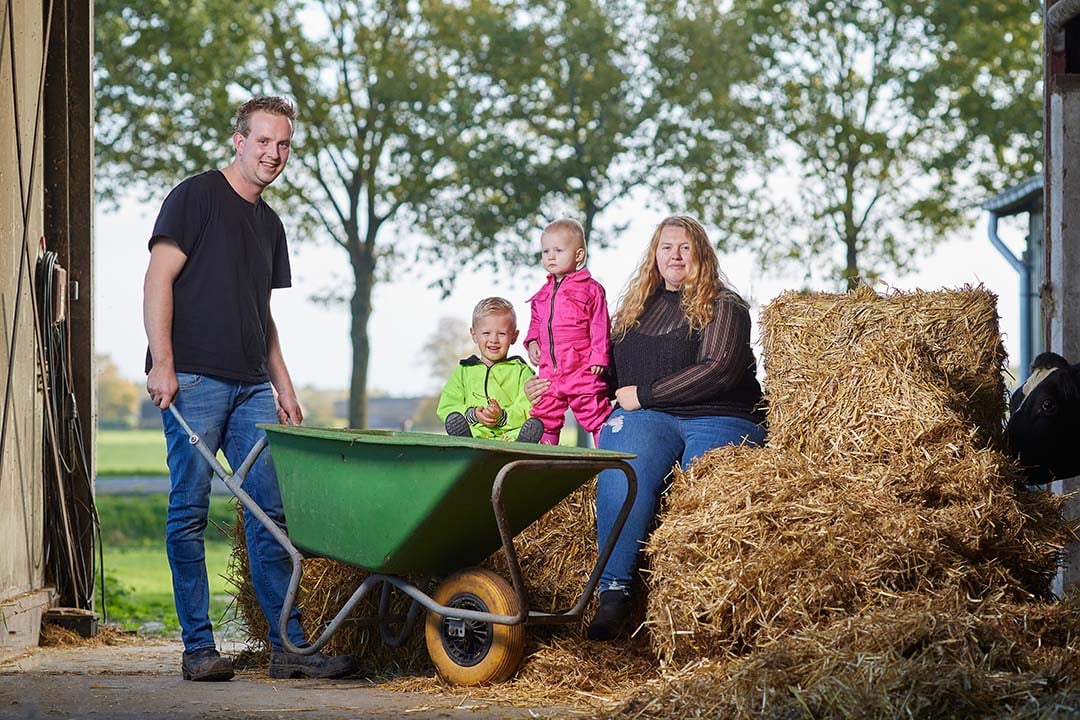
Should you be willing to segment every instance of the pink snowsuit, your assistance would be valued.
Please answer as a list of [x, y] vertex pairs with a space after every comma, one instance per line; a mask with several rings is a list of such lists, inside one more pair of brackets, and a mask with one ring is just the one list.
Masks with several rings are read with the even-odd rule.
[[611, 411], [605, 375], [592, 375], [590, 367], [596, 365], [610, 367], [609, 319], [604, 288], [591, 275], [586, 268], [565, 275], [560, 282], [551, 274], [542, 289], [530, 299], [531, 320], [524, 344], [527, 349], [533, 340], [538, 341], [540, 351], [539, 376], [549, 379], [552, 384], [533, 406], [531, 414], [543, 422], [545, 430], [543, 443], [557, 444], [567, 407], [571, 408], [582, 428], [591, 433], [597, 432]]

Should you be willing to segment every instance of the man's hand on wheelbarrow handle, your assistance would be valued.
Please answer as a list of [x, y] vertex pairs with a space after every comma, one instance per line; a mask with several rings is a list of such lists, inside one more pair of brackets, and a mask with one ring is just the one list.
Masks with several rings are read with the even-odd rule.
[[163, 410], [168, 408], [174, 399], [178, 391], [178, 381], [175, 373], [172, 368], [162, 365], [156, 365], [148, 372], [146, 387], [153, 404]]
[[301, 425], [303, 416], [302, 410], [295, 395], [290, 393], [282, 393], [277, 396], [277, 413], [280, 424], [288, 425]]

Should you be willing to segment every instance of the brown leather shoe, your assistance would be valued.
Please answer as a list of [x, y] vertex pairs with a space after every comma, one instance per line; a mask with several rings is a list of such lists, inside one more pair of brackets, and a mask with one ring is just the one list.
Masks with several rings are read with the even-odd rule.
[[228, 681], [234, 676], [233, 664], [230, 658], [222, 657], [215, 648], [203, 648], [190, 652], [184, 652], [182, 660], [182, 673], [185, 680], [200, 681]]
[[293, 678], [334, 679], [341, 678], [353, 674], [357, 668], [356, 662], [351, 655], [329, 656], [322, 653], [307, 655], [282, 651], [272, 651], [269, 668], [269, 677], [278, 679]]

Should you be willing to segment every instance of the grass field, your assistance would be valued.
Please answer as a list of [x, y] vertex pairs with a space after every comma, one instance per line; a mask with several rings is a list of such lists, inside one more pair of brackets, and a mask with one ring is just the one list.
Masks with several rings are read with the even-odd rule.
[[[107, 495], [97, 497], [97, 505], [101, 526], [108, 619], [130, 630], [137, 630], [146, 623], [161, 622], [167, 633], [179, 630], [172, 594], [171, 574], [164, 545], [167, 496], [162, 494], [132, 495]], [[231, 588], [224, 579], [233, 544], [219, 528], [231, 529], [236, 517], [231, 499], [214, 495], [211, 499], [210, 520], [206, 535], [206, 557], [211, 596], [210, 619], [218, 626], [231, 601]], [[102, 609], [99, 583], [95, 590], [98, 595], [95, 607]]]
[[[105, 545], [104, 552], [106, 587], [106, 602], [110, 622], [120, 623], [126, 629], [137, 629], [145, 623], [160, 622], [166, 631], [179, 631], [179, 626], [173, 602], [170, 568], [163, 545], [140, 547], [112, 547]], [[206, 544], [206, 558], [211, 597], [210, 617], [216, 626], [220, 625], [232, 600], [231, 590], [224, 578], [232, 546], [228, 542], [214, 541]], [[101, 609], [100, 586], [95, 606]]]
[[101, 476], [168, 475], [168, 470], [165, 460], [165, 445], [163, 433], [159, 430], [99, 430], [97, 434], [97, 474]]
[[[99, 430], [97, 434], [97, 476], [161, 476], [168, 475], [164, 435], [161, 430]], [[217, 459], [228, 469], [228, 463], [220, 452]]]

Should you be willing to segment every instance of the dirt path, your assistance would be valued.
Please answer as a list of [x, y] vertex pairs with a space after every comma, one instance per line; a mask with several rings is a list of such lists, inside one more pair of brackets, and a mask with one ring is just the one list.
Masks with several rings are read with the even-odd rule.
[[468, 718], [475, 720], [511, 718], [566, 717], [578, 714], [565, 708], [517, 708], [465, 701], [435, 694], [393, 693], [382, 690], [360, 678], [333, 681], [269, 680], [263, 671], [244, 671], [227, 683], [196, 683], [183, 681], [178, 670], [182, 646], [177, 641], [146, 641], [112, 646], [46, 647], [0, 662], [0, 719], [105, 718], [119, 720], [150, 720], [228, 719], [291, 720], [302, 718], [325, 720], [396, 718]]

